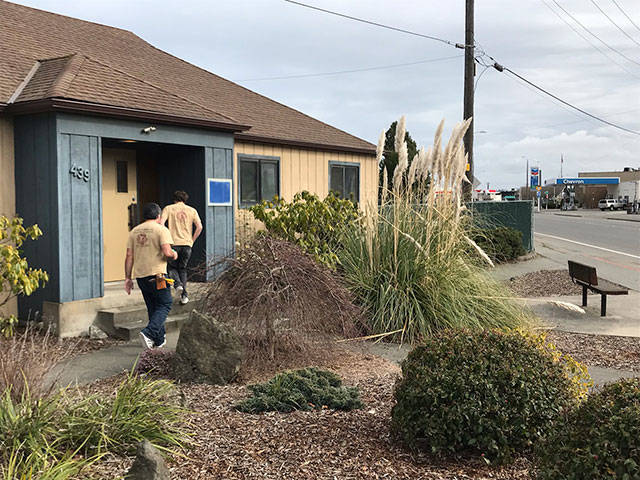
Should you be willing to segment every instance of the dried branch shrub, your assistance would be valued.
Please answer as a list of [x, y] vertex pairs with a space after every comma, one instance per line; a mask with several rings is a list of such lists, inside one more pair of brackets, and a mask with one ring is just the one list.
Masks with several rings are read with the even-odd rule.
[[70, 357], [76, 348], [76, 344], [66, 344], [58, 343], [51, 335], [49, 330], [42, 332], [33, 327], [29, 326], [25, 331], [10, 338], [0, 337], [0, 393], [10, 389], [10, 394], [14, 401], [18, 401], [28, 393], [31, 399], [40, 399], [52, 393], [55, 388], [56, 375], [53, 368], [60, 362]]
[[278, 361], [291, 354], [305, 354], [324, 345], [328, 337], [357, 335], [363, 327], [362, 312], [353, 302], [353, 297], [341, 283], [337, 274], [316, 261], [297, 246], [284, 240], [260, 235], [236, 252], [236, 258], [228, 258], [215, 263], [212, 267], [216, 271], [224, 270], [216, 281], [212, 283], [205, 299], [204, 308], [207, 313], [232, 326], [242, 337], [245, 344], [247, 364]]

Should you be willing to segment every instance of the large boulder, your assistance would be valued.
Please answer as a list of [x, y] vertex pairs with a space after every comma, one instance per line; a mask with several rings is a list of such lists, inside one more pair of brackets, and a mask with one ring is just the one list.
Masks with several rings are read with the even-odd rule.
[[163, 458], [159, 451], [147, 440], [143, 440], [138, 446], [135, 460], [124, 480], [170, 480], [170, 475]]
[[196, 383], [226, 384], [234, 380], [238, 373], [243, 356], [243, 345], [237, 334], [227, 326], [208, 316], [193, 310], [188, 321], [182, 326], [176, 348], [176, 353], [173, 359], [173, 372], [178, 381]]

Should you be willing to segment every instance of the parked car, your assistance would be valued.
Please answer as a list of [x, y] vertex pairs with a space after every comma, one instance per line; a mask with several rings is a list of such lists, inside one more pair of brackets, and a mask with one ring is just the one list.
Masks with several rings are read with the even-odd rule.
[[620, 200], [610, 198], [612, 199], [601, 199], [598, 203], [598, 207], [602, 212], [606, 209], [613, 210], [623, 209], [625, 206], [624, 202]]

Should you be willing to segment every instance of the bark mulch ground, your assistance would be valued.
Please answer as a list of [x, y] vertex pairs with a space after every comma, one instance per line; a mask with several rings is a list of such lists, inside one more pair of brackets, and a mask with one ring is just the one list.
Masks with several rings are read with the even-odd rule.
[[517, 296], [524, 297], [544, 297], [574, 295], [581, 295], [583, 289], [572, 282], [567, 270], [542, 270], [525, 274], [517, 277], [513, 277], [506, 282], [509, 287]]
[[[248, 394], [244, 386], [179, 385], [188, 407], [193, 413], [191, 417], [194, 446], [187, 454], [188, 458], [177, 458], [169, 463], [172, 478], [196, 480], [213, 479], [429, 479], [530, 479], [530, 464], [525, 458], [508, 467], [494, 468], [476, 460], [456, 459], [445, 460], [424, 455], [413, 455], [390, 437], [390, 417], [393, 387], [400, 371], [397, 365], [374, 355], [346, 351], [336, 356], [328, 367], [340, 374], [347, 385], [358, 385], [366, 406], [362, 410], [343, 412], [327, 410], [286, 414], [272, 413], [253, 415], [235, 411], [233, 405]], [[131, 464], [131, 458], [107, 458], [90, 470], [102, 478], [116, 478], [123, 475]], [[92, 389], [112, 388], [115, 379], [109, 379], [102, 383], [93, 384]]]
[[570, 355], [576, 360], [589, 366], [595, 366], [640, 372], [640, 338], [603, 335], [598, 335], [571, 333], [553, 330], [548, 332], [548, 340], [555, 344], [562, 352]]

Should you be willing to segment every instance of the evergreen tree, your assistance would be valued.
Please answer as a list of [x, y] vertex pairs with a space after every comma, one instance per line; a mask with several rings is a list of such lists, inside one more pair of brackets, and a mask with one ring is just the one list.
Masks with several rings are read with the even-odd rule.
[[[395, 140], [397, 121], [394, 121], [386, 132], [385, 135], [385, 141], [384, 152], [379, 167], [379, 194], [381, 194], [381, 188], [383, 181], [383, 175], [384, 167], [386, 167], [388, 178], [388, 188], [392, 189], [394, 171], [398, 163], [398, 154], [395, 150]], [[418, 150], [416, 142], [411, 137], [410, 133], [407, 130], [405, 136], [405, 141], [407, 145], [409, 164], [410, 167], [412, 161]]]

